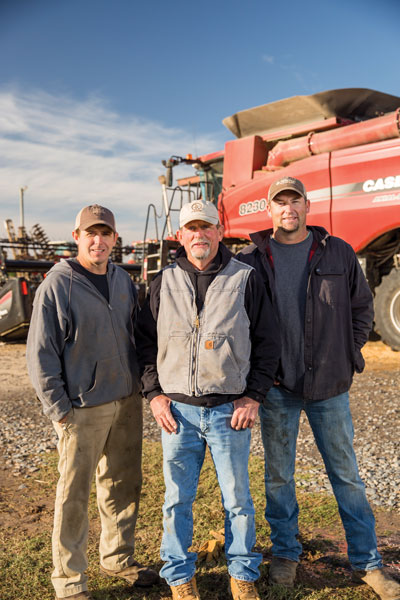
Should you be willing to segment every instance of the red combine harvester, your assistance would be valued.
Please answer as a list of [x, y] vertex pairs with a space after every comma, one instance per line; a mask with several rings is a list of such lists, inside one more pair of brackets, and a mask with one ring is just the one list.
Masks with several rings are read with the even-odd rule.
[[[238, 139], [226, 142], [224, 151], [201, 156], [197, 159], [174, 157], [163, 163], [167, 168], [167, 177], [162, 181], [167, 218], [159, 248], [154, 244], [143, 274], [147, 280], [168, 261], [168, 248], [174, 247], [171, 223], [171, 213], [186, 191], [191, 199], [202, 197], [214, 201], [218, 206], [225, 233], [225, 242], [236, 245], [248, 239], [250, 233], [271, 226], [267, 211], [268, 188], [273, 181], [286, 175], [302, 179], [312, 205], [307, 222], [323, 226], [333, 235], [339, 236], [351, 244], [358, 256], [375, 297], [375, 328], [384, 342], [396, 350], [400, 348], [400, 98], [367, 89], [342, 89], [319, 93], [311, 96], [298, 96], [239, 112], [222, 121]], [[172, 168], [182, 163], [195, 165], [196, 175], [178, 180], [177, 188], [172, 188]], [[149, 270], [151, 256], [155, 262]]]

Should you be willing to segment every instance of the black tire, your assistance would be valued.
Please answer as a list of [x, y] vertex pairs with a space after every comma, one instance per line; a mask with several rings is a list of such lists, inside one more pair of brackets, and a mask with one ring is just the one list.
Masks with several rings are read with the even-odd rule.
[[381, 337], [383, 342], [390, 346], [393, 350], [400, 351], [400, 270], [393, 269], [389, 274], [382, 278], [381, 284], [375, 288], [375, 330]]

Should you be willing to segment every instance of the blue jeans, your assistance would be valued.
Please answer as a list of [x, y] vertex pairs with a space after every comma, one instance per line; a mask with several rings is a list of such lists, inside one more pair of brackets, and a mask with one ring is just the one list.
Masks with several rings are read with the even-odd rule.
[[225, 552], [230, 575], [240, 580], [255, 581], [259, 576], [258, 567], [261, 561], [261, 554], [252, 551], [256, 539], [255, 532], [254, 508], [249, 489], [248, 462], [251, 433], [249, 429], [237, 431], [231, 428], [230, 423], [233, 412], [233, 403], [228, 403], [212, 408], [198, 407], [176, 402], [171, 402], [171, 411], [178, 425], [177, 433], [169, 435], [162, 430], [164, 477], [166, 489], [163, 509], [164, 521], [164, 530], [161, 547], [161, 557], [166, 563], [159, 573], [171, 586], [183, 584], [191, 580], [195, 573], [195, 565], [197, 554], [188, 550], [192, 543], [193, 525], [192, 505], [196, 495], [199, 477], [208, 444], [214, 464], [221, 492], [223, 506], [225, 510]]
[[325, 400], [308, 403], [300, 396], [290, 393], [276, 385], [270, 391], [260, 410], [260, 415], [265, 457], [265, 483], [267, 504], [265, 515], [271, 529], [272, 554], [298, 562], [302, 547], [297, 538], [298, 532], [298, 506], [296, 498], [294, 475], [295, 468], [296, 441], [298, 436], [300, 413], [304, 410], [311, 426], [317, 446], [325, 464], [327, 474], [331, 483], [345, 531], [348, 548], [348, 556], [353, 569], [374, 569], [383, 566], [377, 547], [374, 517], [365, 495], [365, 487], [360, 478], [353, 446], [354, 431], [347, 392]]

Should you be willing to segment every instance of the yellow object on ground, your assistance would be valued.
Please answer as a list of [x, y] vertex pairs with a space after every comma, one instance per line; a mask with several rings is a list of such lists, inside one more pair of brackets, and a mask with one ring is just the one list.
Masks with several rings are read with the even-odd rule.
[[224, 529], [220, 529], [222, 530], [216, 531], [211, 530], [210, 535], [215, 539], [211, 539], [201, 544], [198, 553], [198, 562], [205, 561], [206, 563], [210, 563], [213, 561], [217, 561], [219, 557], [222, 553], [224, 548], [225, 538], [224, 533]]

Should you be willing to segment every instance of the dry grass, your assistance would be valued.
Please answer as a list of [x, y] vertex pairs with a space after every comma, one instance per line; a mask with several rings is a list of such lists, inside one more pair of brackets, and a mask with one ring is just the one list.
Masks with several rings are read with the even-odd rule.
[[[259, 458], [251, 457], [250, 472], [253, 496], [256, 508], [258, 549], [264, 553], [265, 561], [262, 566], [259, 588], [262, 599], [281, 600], [296, 600], [300, 599], [317, 600], [371, 600], [377, 597], [364, 586], [358, 587], [351, 584], [349, 567], [344, 552], [343, 537], [335, 503], [331, 496], [304, 494], [299, 494], [301, 517], [300, 521], [304, 554], [298, 573], [298, 585], [292, 590], [268, 587], [267, 581], [270, 543], [268, 528], [264, 519], [263, 465]], [[51, 568], [50, 543], [51, 513], [46, 521], [29, 538], [17, 528], [3, 530], [0, 536], [0, 542], [3, 549], [0, 554], [0, 600], [51, 600], [54, 596], [49, 579]], [[144, 446], [144, 484], [139, 522], [137, 530], [136, 553], [137, 560], [160, 567], [159, 549], [162, 529], [162, 519], [161, 508], [164, 490], [161, 465], [161, 448], [159, 444], [146, 442]], [[171, 597], [167, 584], [161, 584], [150, 591], [141, 591], [129, 588], [119, 581], [101, 577], [98, 569], [97, 546], [99, 523], [93, 494], [91, 500], [91, 528], [89, 540], [89, 565], [88, 572], [91, 590], [96, 600], [163, 600]], [[219, 491], [210, 457], [206, 456], [194, 509], [195, 528], [193, 544], [195, 549], [209, 537], [209, 530], [219, 530], [224, 524]], [[230, 597], [228, 590], [228, 579], [225, 561], [222, 555], [216, 563], [199, 565], [197, 577], [202, 600], [224, 600]], [[57, 477], [55, 455], [51, 455], [46, 467], [38, 478], [43, 484], [45, 494], [52, 495]], [[36, 491], [33, 482], [26, 496]], [[35, 501], [31, 495], [30, 502]]]

